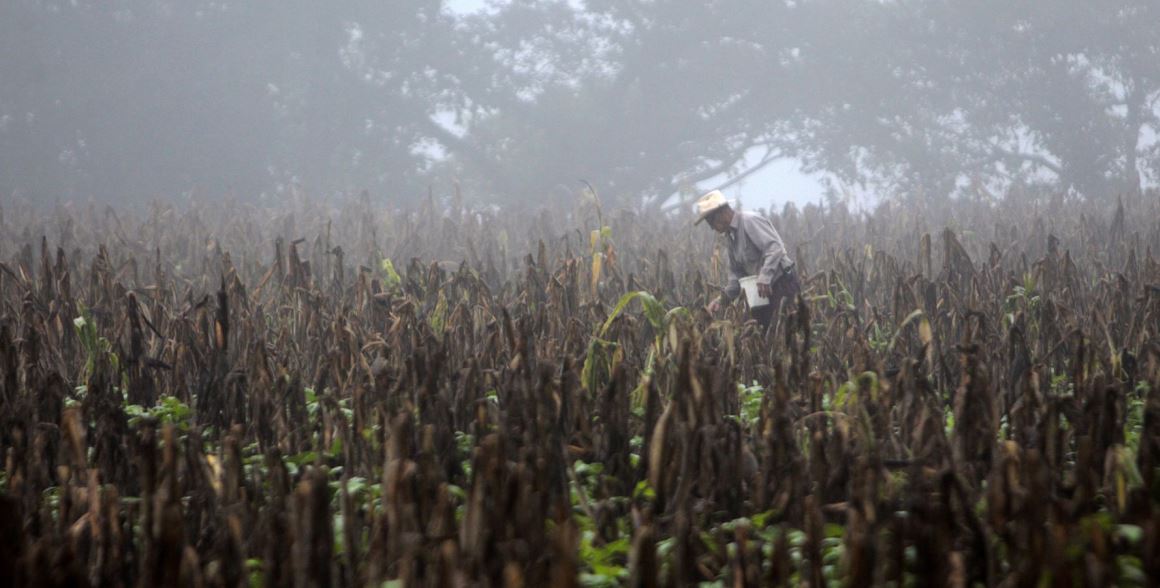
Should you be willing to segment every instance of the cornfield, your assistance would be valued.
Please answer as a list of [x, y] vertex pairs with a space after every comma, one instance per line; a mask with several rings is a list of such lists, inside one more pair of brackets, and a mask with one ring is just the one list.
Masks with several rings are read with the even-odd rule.
[[798, 265], [804, 291], [767, 333], [747, 319], [742, 301], [715, 317], [703, 309], [727, 278], [724, 245], [689, 219], [604, 210], [590, 197], [570, 211], [510, 213], [466, 208], [458, 199], [387, 211], [363, 197], [325, 203], [301, 198], [280, 205], [161, 203], [133, 210], [87, 205], [34, 206], [6, 201], [0, 221], [0, 574], [13, 586], [789, 586], [994, 586], [1153, 585], [1160, 572], [1160, 193], [1106, 202], [1056, 196], [882, 206], [860, 215], [837, 203], [771, 212]]

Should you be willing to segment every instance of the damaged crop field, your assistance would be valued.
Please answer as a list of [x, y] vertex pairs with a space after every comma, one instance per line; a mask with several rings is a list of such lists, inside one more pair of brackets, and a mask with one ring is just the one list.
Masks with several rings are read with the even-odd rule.
[[889, 205], [858, 215], [841, 206], [787, 208], [771, 215], [798, 265], [803, 291], [767, 334], [746, 319], [742, 301], [715, 317], [703, 309], [726, 279], [725, 248], [689, 218], [604, 210], [590, 197], [570, 211], [514, 215], [467, 209], [455, 200], [390, 211], [362, 197], [326, 205], [304, 199], [278, 206], [162, 204], [140, 207], [3, 205], [0, 234], [0, 575], [13, 585], [108, 586], [738, 586], [1149, 585], [1160, 579], [1160, 199], [1154, 192], [1108, 202], [1054, 197]]

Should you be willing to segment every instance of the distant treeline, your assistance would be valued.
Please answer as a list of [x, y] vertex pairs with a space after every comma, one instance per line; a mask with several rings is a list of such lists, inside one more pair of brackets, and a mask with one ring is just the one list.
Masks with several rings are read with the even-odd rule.
[[1156, 184], [1160, 174], [1160, 145], [1157, 141], [1160, 82], [1160, 7], [1144, 0], [1062, 1], [1047, 3], [831, 0], [771, 2], [586, 1], [538, 0], [504, 3], [470, 14], [455, 11], [456, 4], [429, 0], [308, 2], [30, 0], [0, 2], [0, 193], [46, 199], [138, 200], [184, 194], [245, 199], [284, 193], [296, 184], [313, 194], [369, 190], [374, 196], [401, 201], [422, 197], [433, 184], [508, 203], [547, 202], [569, 197], [584, 177], [612, 202], [660, 206], [674, 194], [715, 187], [786, 156], [839, 180], [914, 197], [936, 197], [1029, 184], [1102, 198]]

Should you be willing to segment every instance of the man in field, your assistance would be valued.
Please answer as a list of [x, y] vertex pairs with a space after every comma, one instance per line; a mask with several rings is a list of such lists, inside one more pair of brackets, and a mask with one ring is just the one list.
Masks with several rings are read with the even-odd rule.
[[789, 303], [800, 291], [800, 283], [782, 240], [769, 219], [757, 214], [733, 210], [721, 192], [715, 190], [701, 197], [696, 203], [697, 218], [695, 225], [705, 220], [717, 232], [727, 235], [729, 240], [729, 282], [720, 295], [709, 304], [708, 311], [715, 315], [723, 302], [731, 302], [741, 293], [740, 279], [746, 276], [757, 275], [757, 296], [769, 299], [768, 305], [754, 307], [755, 301], [750, 301], [751, 316], [767, 329], [783, 302]]

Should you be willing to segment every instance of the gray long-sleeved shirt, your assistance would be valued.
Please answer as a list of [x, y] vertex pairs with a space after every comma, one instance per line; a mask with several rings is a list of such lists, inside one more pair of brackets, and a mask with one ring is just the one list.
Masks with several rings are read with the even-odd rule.
[[734, 300], [739, 294], [741, 289], [739, 281], [741, 277], [757, 274], [759, 284], [771, 284], [795, 264], [789, 257], [781, 237], [768, 218], [757, 214], [740, 211], [735, 211], [729, 229], [726, 233], [729, 239], [729, 258], [730, 276], [728, 284], [723, 291], [723, 295], [726, 300]]

